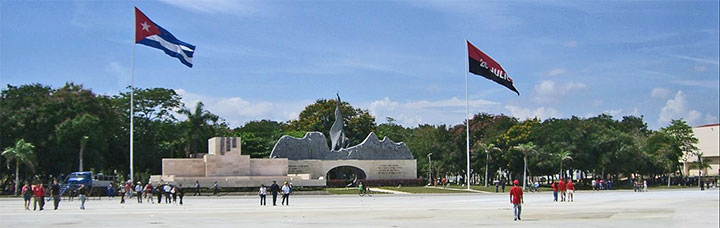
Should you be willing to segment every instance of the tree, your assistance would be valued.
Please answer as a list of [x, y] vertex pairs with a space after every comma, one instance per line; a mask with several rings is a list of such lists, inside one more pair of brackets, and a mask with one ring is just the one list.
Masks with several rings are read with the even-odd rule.
[[30, 168], [30, 170], [34, 170], [35, 165], [37, 161], [34, 151], [34, 147], [33, 145], [24, 141], [24, 139], [19, 139], [16, 143], [14, 147], [9, 147], [4, 150], [2, 154], [7, 160], [7, 165], [9, 170], [11, 161], [15, 159], [15, 194], [18, 195], [19, 193], [18, 189], [19, 185], [19, 168], [21, 164], [24, 164]]
[[560, 178], [563, 179], [564, 179], [563, 165], [563, 161], [566, 160], [570, 160], [574, 159], [571, 156], [571, 152], [567, 150], [560, 150], [559, 152], [555, 154], [555, 158], [559, 160], [560, 164]]
[[[673, 147], [683, 153], [682, 159], [685, 164], [691, 157], [696, 156], [697, 147], [695, 145], [699, 141], [694, 136], [692, 129], [682, 118], [678, 120], [672, 120], [669, 126], [660, 129], [664, 132], [672, 136], [674, 140]], [[684, 171], [680, 171], [681, 177], [683, 172]], [[678, 171], [682, 168], [678, 166]]]
[[523, 179], [523, 190], [525, 189], [527, 180], [526, 173], [527, 175], [527, 156], [534, 153], [537, 153], [534, 143], [530, 142], [526, 143], [524, 143], [517, 146], [514, 146], [513, 149], [522, 153], [523, 157], [524, 164]]
[[476, 144], [475, 148], [477, 148], [484, 152], [486, 155], [485, 175], [485, 187], [488, 187], [488, 175], [489, 161], [491, 158], [490, 153], [493, 151], [501, 151], [501, 149], [497, 147], [493, 144], [492, 143], [488, 144], [485, 144], [479, 141]]
[[[331, 100], [319, 99], [313, 104], [306, 106], [304, 110], [300, 113], [297, 120], [293, 120], [289, 122], [289, 129], [299, 131], [315, 131], [322, 132], [327, 138], [329, 135], [329, 131], [335, 119], [334, 112], [337, 102], [336, 100]], [[354, 145], [360, 143], [366, 138], [368, 134], [374, 130], [376, 126], [374, 117], [370, 115], [368, 111], [354, 108], [348, 102], [342, 102], [340, 108], [343, 118], [343, 131], [345, 135], [350, 141], [350, 145]], [[331, 143], [330, 139], [328, 138], [326, 142]]]
[[197, 157], [198, 143], [202, 144], [199, 140], [205, 141], [205, 139], [200, 137], [208, 134], [207, 133], [212, 131], [212, 125], [207, 123], [210, 122], [215, 123], [219, 120], [218, 116], [213, 114], [208, 111], [203, 109], [204, 105], [202, 102], [197, 102], [195, 109], [192, 112], [189, 108], [184, 108], [180, 109], [178, 113], [185, 115], [188, 119], [184, 122], [186, 125], [186, 134], [189, 139], [190, 146], [193, 154], [193, 157]]

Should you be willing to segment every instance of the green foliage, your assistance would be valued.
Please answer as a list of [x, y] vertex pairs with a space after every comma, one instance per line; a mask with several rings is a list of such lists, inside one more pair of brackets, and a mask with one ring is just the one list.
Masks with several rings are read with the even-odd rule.
[[[523, 172], [525, 158], [530, 175], [556, 175], [559, 169], [579, 170], [590, 173], [630, 176], [634, 174], [659, 175], [677, 172], [681, 166], [681, 159], [690, 159], [698, 155], [691, 127], [684, 120], [673, 120], [670, 125], [657, 131], [649, 130], [642, 116], [625, 116], [618, 120], [604, 114], [589, 118], [572, 117], [564, 119], [530, 120], [521, 121], [504, 115], [478, 113], [470, 120], [471, 170], [480, 175], [487, 170], [492, 173], [502, 167], [517, 175]], [[98, 95], [78, 84], [68, 83], [61, 88], [53, 88], [38, 84], [17, 86], [7, 85], [0, 94], [0, 148], [12, 148], [20, 138], [34, 147], [36, 173], [42, 177], [69, 173], [77, 167], [77, 157], [84, 135], [88, 137], [84, 150], [85, 167], [101, 172], [127, 175], [129, 159], [129, 91], [113, 96]], [[301, 138], [307, 131], [320, 131], [329, 137], [328, 131], [334, 121], [334, 111], [337, 101], [321, 99], [309, 105], [299, 114], [298, 119], [284, 123], [268, 120], [251, 121], [231, 131], [222, 118], [208, 111], [200, 102], [192, 109], [183, 106], [180, 95], [171, 89], [157, 88], [135, 89], [134, 93], [134, 162], [138, 177], [161, 173], [161, 158], [184, 157], [206, 152], [208, 138], [216, 136], [240, 136], [243, 153], [255, 158], [267, 157], [280, 137], [286, 135]], [[462, 175], [466, 168], [466, 125], [420, 125], [412, 128], [398, 125], [393, 118], [387, 118], [387, 123], [376, 125], [374, 117], [365, 110], [354, 108], [344, 101], [340, 106], [343, 114], [344, 131], [352, 146], [358, 144], [373, 130], [380, 138], [387, 137], [396, 142], [405, 142], [417, 160], [418, 174], [425, 177], [428, 170], [428, 154], [432, 153], [433, 176]], [[0, 173], [12, 173], [7, 166], [0, 166]], [[7, 154], [2, 162], [11, 163]]]
[[[319, 99], [315, 103], [308, 106], [300, 113], [298, 119], [289, 122], [289, 130], [302, 131], [308, 132], [313, 131], [322, 132], [327, 138], [328, 146], [330, 142], [329, 135], [329, 130], [335, 120], [334, 113], [337, 102], [336, 100], [332, 100]], [[376, 126], [374, 117], [369, 114], [367, 110], [358, 109], [354, 108], [346, 102], [342, 102], [340, 108], [343, 118], [343, 131], [350, 141], [351, 146], [357, 144], [363, 141], [370, 132], [374, 131]]]

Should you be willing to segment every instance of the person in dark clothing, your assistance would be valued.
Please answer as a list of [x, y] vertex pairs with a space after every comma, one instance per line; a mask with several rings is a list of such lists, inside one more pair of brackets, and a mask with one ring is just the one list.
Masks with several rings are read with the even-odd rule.
[[503, 178], [501, 182], [501, 187], [503, 193], [505, 190], [506, 182], [505, 184], [505, 179]]
[[183, 191], [182, 184], [179, 184], [177, 188], [177, 192], [176, 192], [180, 199], [179, 205], [183, 205], [184, 189]]
[[162, 203], [163, 187], [162, 187], [163, 185], [161, 184], [157, 184], [159, 185], [155, 188], [155, 192], [157, 197], [158, 204]]
[[54, 206], [54, 210], [57, 210], [59, 203], [61, 199], [60, 194], [60, 187], [58, 184], [57, 180], [53, 180], [53, 183], [50, 188], [50, 193], [53, 199]]
[[280, 188], [277, 184], [276, 181], [273, 181], [273, 183], [270, 187], [270, 190], [272, 194], [273, 198], [273, 206], [276, 206], [277, 197], [279, 190], [280, 192]]
[[213, 195], [218, 195], [219, 187], [217, 183], [217, 181], [215, 181], [213, 185]]
[[198, 180], [196, 180], [195, 188], [195, 192], [193, 196], [200, 196], [200, 185]]

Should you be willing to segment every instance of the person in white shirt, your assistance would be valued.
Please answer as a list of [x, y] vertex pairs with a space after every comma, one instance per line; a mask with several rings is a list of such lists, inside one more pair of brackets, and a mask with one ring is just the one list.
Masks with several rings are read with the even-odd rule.
[[165, 196], [163, 197], [167, 198], [165, 200], [166, 204], [172, 203], [171, 202], [171, 192], [172, 188], [169, 183], [166, 182], [164, 186], [163, 185], [163, 189]]
[[142, 203], [143, 195], [142, 197], [143, 187], [140, 181], [138, 181], [135, 187], [135, 191], [137, 195], [137, 197], [138, 203]]
[[267, 190], [265, 186], [264, 187], [264, 183], [262, 186], [261, 184], [259, 191], [260, 201], [260, 205], [266, 205], [266, 198]]
[[[288, 182], [284, 182], [284, 184], [281, 189], [283, 196], [282, 194], [282, 199], [281, 204], [289, 206], [289, 197], [291, 190], [291, 189]], [[287, 204], [286, 202], [287, 200]]]

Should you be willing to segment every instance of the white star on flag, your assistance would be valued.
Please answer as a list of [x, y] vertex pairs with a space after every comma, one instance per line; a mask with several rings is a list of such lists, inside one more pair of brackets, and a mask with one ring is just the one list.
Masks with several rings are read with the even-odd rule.
[[143, 27], [142, 30], [149, 31], [150, 26], [151, 25], [147, 24], [147, 22], [144, 22], [140, 25]]

